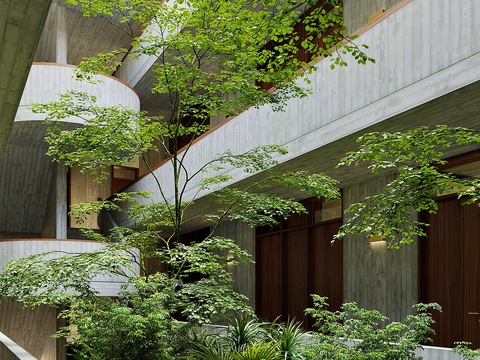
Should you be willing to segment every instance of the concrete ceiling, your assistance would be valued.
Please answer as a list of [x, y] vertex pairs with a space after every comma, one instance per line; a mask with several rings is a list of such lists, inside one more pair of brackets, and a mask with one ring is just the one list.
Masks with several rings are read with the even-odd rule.
[[16, 112], [37, 46], [52, 0], [1, 0], [0, 5], [0, 155], [2, 154], [12, 127]]
[[[67, 63], [71, 65], [78, 65], [84, 57], [92, 57], [99, 53], [105, 53], [114, 50], [124, 48], [129, 49], [132, 38], [131, 35], [136, 36], [140, 35], [142, 30], [142, 24], [136, 23], [130, 27], [125, 24], [115, 24], [107, 18], [101, 17], [87, 17], [83, 16], [80, 6], [66, 5], [60, 0], [54, 0], [55, 3], [65, 8], [65, 17], [67, 40]], [[34, 59], [34, 61], [39, 62], [53, 61], [53, 59], [49, 59], [49, 43], [53, 41], [52, 34], [48, 28], [55, 21], [49, 17], [46, 26], [42, 34], [39, 47]], [[119, 56], [120, 61], [123, 56]]]

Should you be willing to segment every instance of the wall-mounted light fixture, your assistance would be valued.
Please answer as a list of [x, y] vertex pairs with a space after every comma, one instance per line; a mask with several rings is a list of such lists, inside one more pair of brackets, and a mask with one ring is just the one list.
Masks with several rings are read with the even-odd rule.
[[369, 242], [372, 243], [380, 242], [381, 241], [385, 241], [385, 237], [381, 235], [376, 235], [378, 236], [372, 236], [369, 238]]
[[226, 266], [229, 271], [232, 271], [234, 266], [233, 266], [232, 262], [234, 259], [234, 255], [232, 254], [228, 254], [226, 258], [227, 262]]

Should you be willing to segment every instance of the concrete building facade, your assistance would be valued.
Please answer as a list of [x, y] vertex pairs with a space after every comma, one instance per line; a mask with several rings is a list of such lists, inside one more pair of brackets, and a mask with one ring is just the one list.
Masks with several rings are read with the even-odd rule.
[[[457, 201], [450, 197], [439, 198], [440, 210], [437, 218], [426, 219], [432, 224], [431, 240], [422, 240], [397, 250], [388, 250], [385, 244], [371, 244], [363, 237], [350, 236], [332, 248], [324, 246], [342, 222], [341, 210], [369, 195], [379, 192], [391, 175], [374, 177], [365, 169], [338, 169], [334, 166], [346, 152], [355, 149], [355, 138], [368, 131], [400, 131], [426, 125], [444, 124], [478, 129], [480, 116], [480, 21], [480, 2], [473, 0], [344, 0], [346, 29], [359, 34], [358, 42], [370, 45], [369, 54], [377, 63], [364, 66], [351, 65], [330, 71], [328, 59], [317, 63], [317, 71], [310, 76], [312, 94], [302, 99], [290, 99], [285, 112], [274, 113], [270, 106], [251, 108], [231, 119], [211, 119], [214, 128], [193, 145], [185, 166], [193, 170], [229, 147], [234, 153], [245, 152], [259, 145], [278, 144], [288, 147], [289, 153], [280, 159], [279, 169], [299, 169], [325, 173], [341, 181], [342, 201], [333, 205], [312, 205], [313, 212], [330, 210], [333, 215], [323, 218], [293, 218], [281, 228], [263, 232], [235, 222], [222, 224], [219, 232], [235, 238], [254, 255], [257, 263], [235, 272], [237, 289], [248, 296], [260, 315], [270, 318], [280, 315], [301, 315], [311, 292], [323, 292], [336, 302], [356, 301], [361, 306], [378, 309], [392, 320], [400, 320], [409, 314], [414, 303], [436, 301], [447, 308], [438, 319], [436, 345], [451, 347], [456, 340], [467, 340], [480, 347], [479, 311], [480, 307], [480, 274], [476, 259], [480, 256], [479, 236], [480, 216], [471, 208], [452, 221], [451, 212], [460, 214]], [[75, 238], [76, 225], [67, 215], [68, 206], [75, 202], [110, 197], [115, 173], [107, 186], [93, 189], [89, 178], [54, 164], [45, 155], [43, 118], [27, 109], [31, 103], [55, 100], [65, 90], [82, 90], [96, 95], [102, 105], [121, 104], [158, 115], [161, 111], [150, 91], [154, 58], [124, 59], [121, 67], [99, 85], [87, 85], [72, 80], [72, 69], [83, 57], [129, 45], [127, 37], [100, 18], [83, 18], [78, 7], [63, 4], [61, 0], [47, 1], [10, 0], [0, 6], [0, 212], [0, 267], [16, 257], [53, 248], [80, 251], [99, 245]], [[0, 318], [0, 330], [41, 360], [59, 359], [64, 355], [55, 342], [21, 343], [26, 330], [21, 324], [42, 322], [46, 312]], [[453, 150], [448, 156], [460, 156], [468, 152], [468, 160], [458, 162], [456, 170], [470, 176], [478, 176], [475, 148]], [[139, 164], [133, 164], [135, 175], [128, 190], [155, 189], [155, 179]], [[119, 279], [101, 279], [105, 284], [102, 295], [114, 296]], [[155, 169], [156, 179], [167, 181], [172, 172], [168, 166], [162, 165]], [[22, 313], [8, 302], [0, 308], [0, 314]], [[207, 211], [209, 193], [205, 193], [197, 211]], [[57, 323], [52, 323], [36, 333], [45, 336]], [[200, 183], [192, 182], [186, 193], [193, 195]], [[245, 183], [251, 181], [248, 174], [239, 174], [232, 170]], [[78, 119], [66, 120], [66, 126], [79, 126]], [[117, 224], [128, 225], [128, 219], [116, 217]], [[90, 227], [98, 227], [96, 219], [91, 219]]]

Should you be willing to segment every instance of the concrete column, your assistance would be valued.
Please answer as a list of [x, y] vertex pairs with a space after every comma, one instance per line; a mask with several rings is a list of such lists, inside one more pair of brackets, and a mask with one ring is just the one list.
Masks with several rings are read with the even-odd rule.
[[67, 38], [66, 15], [66, 8], [54, 2], [51, 6], [46, 23], [40, 41], [35, 58], [35, 61], [48, 62], [53, 62], [67, 64]]
[[55, 62], [60, 63], [67, 64], [67, 36], [65, 7], [56, 5], [56, 10], [54, 20], [54, 30], [55, 54]]
[[[246, 224], [239, 221], [228, 221], [228, 222], [221, 223], [217, 229], [216, 235], [222, 236], [227, 238], [234, 239], [237, 245], [244, 250], [246, 250], [255, 260], [255, 229]], [[256, 275], [255, 268], [255, 264], [241, 264], [231, 269], [234, 280], [235, 281], [234, 286], [235, 290], [243, 294], [249, 298], [248, 304], [254, 308], [255, 304], [255, 279]]]
[[[418, 302], [418, 249], [417, 244], [404, 245], [399, 249], [387, 249], [387, 242], [370, 243], [365, 235], [348, 235], [343, 241], [343, 282], [344, 302], [356, 301], [361, 307], [378, 310], [392, 321], [400, 321], [412, 313], [412, 306]], [[395, 175], [389, 175], [366, 178], [361, 182], [350, 185], [343, 189], [343, 196], [344, 208], [361, 201], [366, 197], [378, 194], [385, 188], [386, 184], [394, 179]]]
[[67, 239], [68, 212], [67, 203], [68, 196], [67, 189], [67, 175], [66, 168], [60, 164], [55, 164], [55, 176], [54, 180], [56, 185], [54, 186], [56, 195], [55, 198], [55, 237], [58, 239]]

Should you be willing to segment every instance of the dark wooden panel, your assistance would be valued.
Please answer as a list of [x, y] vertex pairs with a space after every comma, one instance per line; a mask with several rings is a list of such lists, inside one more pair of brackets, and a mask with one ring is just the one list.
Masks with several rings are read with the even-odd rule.
[[[308, 260], [309, 256], [308, 245], [307, 228], [301, 230], [289, 231], [286, 235], [286, 270], [286, 311], [287, 317], [294, 318], [299, 321], [305, 321], [304, 309], [308, 307], [309, 301], [309, 271]], [[282, 318], [283, 322], [288, 319]]]
[[281, 234], [275, 234], [270, 236], [264, 236], [258, 239], [256, 243], [257, 288], [256, 305], [257, 314], [262, 318], [266, 320], [272, 321], [278, 316], [284, 313], [284, 295], [285, 293], [283, 267], [284, 259], [283, 242], [282, 244]]
[[300, 214], [293, 214], [287, 218], [288, 219], [284, 221], [285, 223], [284, 228], [287, 229], [291, 229], [300, 227], [304, 227], [308, 224], [309, 216], [304, 214], [298, 215]]
[[341, 225], [341, 220], [315, 226], [312, 230], [312, 272], [314, 277], [313, 282], [313, 287], [312, 292], [319, 295], [328, 297], [331, 310], [338, 310], [343, 302], [343, 245], [341, 241], [337, 241], [332, 245], [331, 241]]
[[290, 222], [289, 226], [295, 226], [294, 229], [286, 229], [267, 234], [260, 232], [257, 236], [256, 260], [257, 264], [257, 305], [256, 310], [258, 315], [265, 319], [272, 320], [280, 316], [282, 321], [292, 318], [303, 322], [306, 328], [312, 328], [313, 320], [304, 316], [304, 310], [312, 305], [311, 294], [315, 293], [329, 298], [331, 309], [339, 309], [343, 299], [343, 244], [339, 241], [332, 246], [331, 242], [342, 223], [341, 219], [327, 222], [301, 226], [304, 221], [300, 216]]
[[473, 205], [462, 207], [462, 220], [465, 249], [464, 254], [464, 280], [465, 290], [464, 303], [465, 321], [464, 326], [463, 341], [467, 341], [472, 343], [471, 347], [475, 349], [480, 347], [480, 262], [480, 210], [478, 206]]
[[463, 282], [461, 278], [462, 270], [461, 258], [463, 253], [461, 235], [461, 210], [455, 198], [450, 198], [439, 201], [438, 215], [427, 215], [427, 221], [430, 225], [427, 229], [427, 238], [424, 243], [426, 260], [426, 272], [422, 286], [425, 286], [426, 302], [438, 302], [443, 308], [442, 314], [434, 312], [433, 316], [436, 323], [433, 327], [436, 333], [432, 338], [436, 346], [453, 346], [453, 342], [458, 340], [457, 336], [463, 332]]
[[439, 208], [437, 215], [424, 214], [424, 220], [431, 225], [427, 229], [427, 238], [420, 241], [420, 280], [419, 299], [423, 302], [438, 302], [444, 310], [440, 314], [434, 313], [434, 319], [436, 323], [433, 327], [437, 334], [432, 337], [435, 346], [453, 347], [455, 341], [470, 341], [475, 348], [480, 347], [479, 336], [480, 332], [479, 315], [467, 313], [480, 313], [480, 266], [478, 262], [480, 255], [480, 210], [476, 205], [462, 206], [455, 196], [438, 199]]

